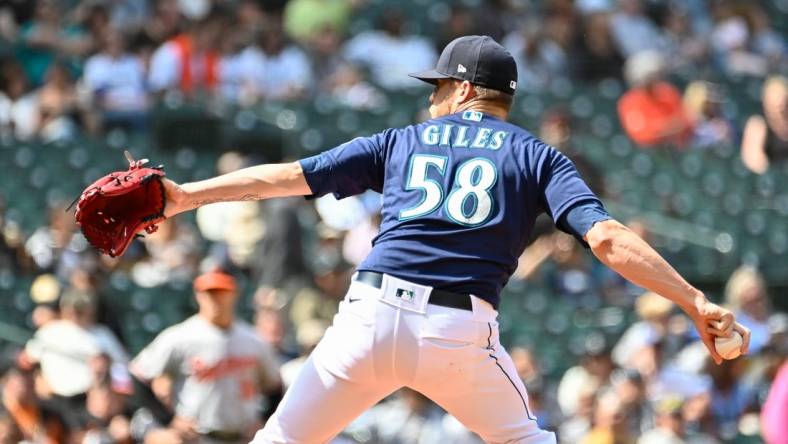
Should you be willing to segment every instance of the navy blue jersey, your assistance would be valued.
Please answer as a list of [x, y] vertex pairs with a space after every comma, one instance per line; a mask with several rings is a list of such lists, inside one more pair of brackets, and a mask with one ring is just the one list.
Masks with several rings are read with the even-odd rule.
[[570, 160], [523, 129], [500, 119], [474, 111], [464, 111], [400, 129], [390, 129], [370, 137], [358, 138], [321, 154], [301, 161], [307, 183], [317, 197], [331, 192], [339, 199], [372, 189], [383, 194], [382, 220], [379, 235], [374, 239], [371, 254], [357, 269], [376, 271], [445, 290], [476, 295], [498, 307], [500, 292], [514, 271], [538, 215], [546, 211], [557, 222], [571, 206], [583, 201], [591, 201], [601, 206], [597, 198], [580, 177]]

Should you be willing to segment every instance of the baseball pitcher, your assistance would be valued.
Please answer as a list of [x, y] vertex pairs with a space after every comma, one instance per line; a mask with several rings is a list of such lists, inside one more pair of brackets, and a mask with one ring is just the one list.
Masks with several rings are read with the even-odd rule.
[[371, 253], [361, 265], [333, 323], [268, 423], [255, 435], [254, 444], [325, 444], [360, 413], [400, 387], [409, 387], [429, 397], [489, 443], [555, 444], [555, 435], [538, 427], [525, 390], [506, 351], [498, 342], [497, 310], [500, 292], [514, 271], [538, 214], [546, 212], [560, 229], [571, 234], [591, 249], [597, 258], [629, 280], [677, 303], [691, 319], [716, 363], [722, 362], [714, 347], [714, 337], [729, 337], [735, 329], [744, 337], [744, 353], [750, 336], [729, 311], [709, 302], [702, 293], [683, 279], [657, 252], [609, 214], [567, 157], [507, 120], [516, 88], [517, 70], [513, 57], [489, 36], [465, 36], [450, 42], [440, 56], [436, 69], [411, 75], [436, 86], [430, 97], [430, 121], [353, 140], [322, 154], [293, 163], [260, 165], [200, 182], [179, 185], [166, 179], [166, 217], [213, 202], [302, 195], [312, 197], [332, 193], [339, 199], [372, 189], [383, 195], [382, 222]]

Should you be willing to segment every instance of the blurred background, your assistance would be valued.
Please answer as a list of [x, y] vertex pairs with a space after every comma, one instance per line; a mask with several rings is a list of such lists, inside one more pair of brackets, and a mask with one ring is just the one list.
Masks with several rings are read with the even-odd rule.
[[[219, 268], [234, 274], [242, 289], [237, 311], [278, 354], [285, 385], [331, 321], [355, 267], [368, 252], [379, 222], [380, 197], [372, 193], [337, 201], [331, 198], [216, 204], [166, 222], [117, 260], [98, 255], [80, 234], [67, 207], [83, 188], [107, 172], [125, 169], [124, 149], [166, 167], [168, 177], [183, 183], [259, 163], [293, 160], [324, 151], [352, 138], [424, 120], [430, 89], [405, 74], [433, 66], [443, 46], [458, 35], [489, 34], [510, 50], [519, 64], [518, 90], [511, 119], [569, 156], [614, 216], [646, 237], [689, 281], [732, 310], [753, 332], [750, 356], [713, 367], [685, 318], [659, 297], [628, 284], [599, 263], [571, 237], [555, 232], [549, 219], [542, 220], [504, 295], [500, 318], [502, 336], [529, 391], [531, 411], [565, 443], [786, 443], [788, 324], [788, 3], [784, 0], [399, 0], [2, 0], [0, 9], [0, 335], [3, 406], [0, 410], [0, 442], [152, 442], [122, 370], [106, 384], [108, 368], [124, 364], [164, 329], [196, 312], [191, 282], [199, 272]], [[434, 405], [414, 393], [403, 390], [362, 416], [336, 441], [355, 443], [473, 443], [479, 441]], [[75, 307], [91, 307], [85, 330], [102, 328], [101, 363], [93, 355], [74, 358], [95, 379], [68, 397], [79, 400], [64, 408], [40, 364], [22, 351], [32, 335], [53, 321], [70, 320]], [[47, 415], [21, 415], [16, 405], [50, 405]], [[166, 400], [176, 389], [163, 383], [155, 393]]]

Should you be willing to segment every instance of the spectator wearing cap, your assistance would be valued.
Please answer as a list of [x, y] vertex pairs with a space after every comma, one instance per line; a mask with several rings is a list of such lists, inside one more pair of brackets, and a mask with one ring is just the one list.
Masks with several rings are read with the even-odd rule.
[[193, 286], [198, 306], [198, 313], [182, 322], [164, 330], [132, 360], [131, 369], [134, 375], [147, 382], [166, 375], [173, 383], [174, 418], [168, 427], [149, 431], [149, 439], [174, 440], [212, 439], [228, 442], [248, 442], [261, 423], [262, 394], [278, 390], [280, 386], [279, 363], [272, 347], [261, 340], [252, 326], [235, 318], [235, 306], [238, 296], [238, 289], [234, 277], [223, 272], [213, 271], [198, 276], [194, 281]]
[[684, 110], [680, 92], [672, 85], [663, 79], [665, 63], [664, 57], [656, 51], [646, 51], [629, 58], [625, 66], [625, 76], [631, 87], [619, 100], [617, 105], [620, 122], [627, 135], [638, 145], [645, 147], [660, 145], [669, 145], [684, 146], [690, 139], [692, 132], [692, 124]]

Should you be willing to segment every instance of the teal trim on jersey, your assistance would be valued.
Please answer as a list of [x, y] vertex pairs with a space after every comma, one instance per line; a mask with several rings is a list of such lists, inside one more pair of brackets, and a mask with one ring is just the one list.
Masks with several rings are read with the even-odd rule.
[[[409, 208], [402, 210], [398, 213], [398, 220], [403, 221], [410, 220], [428, 215], [440, 208], [443, 202], [445, 194], [441, 183], [427, 177], [427, 173], [430, 165], [435, 166], [443, 177], [446, 167], [448, 163], [448, 156], [424, 154], [413, 154], [410, 159], [407, 175], [407, 180], [404, 189], [407, 191], [418, 190], [422, 190], [422, 196], [419, 203]], [[402, 213], [420, 207], [427, 199], [427, 190], [422, 187], [415, 187], [411, 185], [413, 174], [412, 170], [414, 161], [419, 157], [443, 159], [444, 161], [442, 166], [432, 162], [426, 162], [424, 181], [434, 183], [440, 191], [440, 197], [437, 204], [427, 211], [406, 217], [402, 217]]]
[[[498, 177], [498, 171], [493, 161], [483, 157], [475, 157], [465, 161], [459, 165], [455, 173], [453, 189], [449, 193], [443, 205], [444, 211], [449, 219], [460, 225], [468, 227], [474, 227], [482, 225], [488, 221], [496, 209], [496, 203], [494, 197], [489, 191], [496, 185]], [[490, 210], [487, 216], [481, 221], [477, 223], [468, 223], [458, 220], [452, 216], [451, 212], [448, 207], [449, 202], [452, 194], [463, 188], [458, 185], [460, 172], [465, 168], [467, 164], [477, 160], [481, 160], [491, 165], [494, 175], [493, 180], [489, 186], [483, 189], [485, 193], [489, 196], [491, 202], [490, 206]], [[473, 209], [470, 216], [466, 216], [464, 209], [465, 204], [470, 195], [477, 193], [468, 193], [462, 200], [460, 206], [460, 210], [465, 218], [469, 218], [477, 211], [479, 199], [475, 198]], [[477, 186], [482, 181], [483, 170], [480, 174], [480, 180], [474, 184], [473, 177], [473, 171], [470, 178], [472, 186]]]

